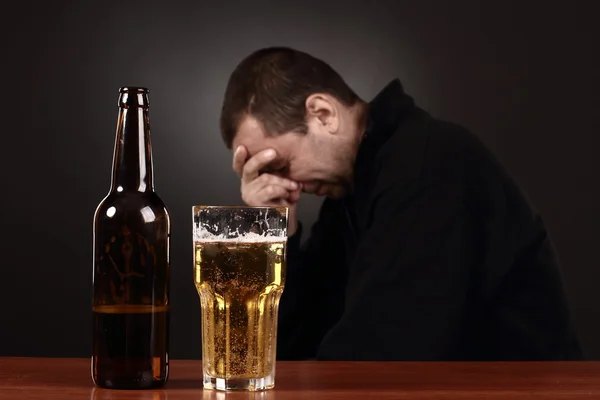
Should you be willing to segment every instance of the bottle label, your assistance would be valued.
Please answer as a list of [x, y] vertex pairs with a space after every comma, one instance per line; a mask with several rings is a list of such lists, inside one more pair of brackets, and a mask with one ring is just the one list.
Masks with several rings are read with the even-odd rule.
[[97, 235], [96, 259], [94, 283], [94, 306], [135, 304], [140, 305], [166, 306], [168, 302], [168, 276], [169, 271], [168, 250], [168, 236], [165, 229], [155, 226], [150, 230], [152, 234], [148, 235], [149, 227], [144, 227], [141, 231], [123, 223], [118, 230], [112, 230], [113, 234]]

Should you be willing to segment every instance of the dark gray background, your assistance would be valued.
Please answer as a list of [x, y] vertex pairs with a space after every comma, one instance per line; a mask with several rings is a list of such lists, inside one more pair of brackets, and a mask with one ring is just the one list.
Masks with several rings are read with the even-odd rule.
[[[508, 168], [542, 212], [559, 252], [577, 326], [588, 357], [600, 359], [598, 227], [599, 223], [598, 162], [592, 159], [598, 151], [598, 40], [600, 33], [593, 1], [548, 2], [544, 1], [394, 1], [325, 2], [321, 1], [283, 2], [122, 1], [17, 3], [3, 10], [2, 121], [0, 152], [2, 231], [0, 297], [0, 355], [45, 356], [90, 356], [92, 244], [92, 218], [96, 206], [109, 189], [119, 86], [140, 85], [149, 87], [156, 190], [169, 207], [172, 217], [172, 358], [200, 358], [199, 301], [192, 280], [191, 206], [195, 204], [240, 204], [238, 182], [218, 132], [219, 111], [227, 77], [241, 57], [262, 46], [288, 44], [327, 60], [367, 101], [391, 79], [399, 77], [420, 106], [439, 116], [465, 125], [482, 138]], [[309, 225], [314, 219], [320, 199], [302, 198], [300, 216]]]

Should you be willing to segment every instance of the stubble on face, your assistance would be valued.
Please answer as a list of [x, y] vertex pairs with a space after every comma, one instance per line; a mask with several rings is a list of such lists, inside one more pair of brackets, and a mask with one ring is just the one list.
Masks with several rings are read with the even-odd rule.
[[357, 156], [364, 134], [368, 110], [367, 105], [363, 103], [352, 109], [344, 109], [343, 118], [346, 122], [341, 125], [343, 130], [339, 134], [331, 135], [318, 134], [309, 132], [308, 137], [314, 139], [309, 148], [313, 154], [315, 163], [319, 166], [323, 174], [328, 175], [328, 179], [320, 180], [321, 187], [312, 185], [309, 189], [311, 193], [336, 199], [343, 198], [354, 191], [354, 169]]

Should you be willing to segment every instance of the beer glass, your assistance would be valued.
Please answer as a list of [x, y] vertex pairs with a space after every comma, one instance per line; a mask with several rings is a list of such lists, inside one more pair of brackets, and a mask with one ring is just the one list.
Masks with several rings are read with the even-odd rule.
[[194, 280], [200, 298], [202, 331], [203, 384], [205, 389], [256, 391], [274, 388], [278, 313], [279, 301], [285, 285], [288, 208], [284, 207], [251, 207], [193, 206]]

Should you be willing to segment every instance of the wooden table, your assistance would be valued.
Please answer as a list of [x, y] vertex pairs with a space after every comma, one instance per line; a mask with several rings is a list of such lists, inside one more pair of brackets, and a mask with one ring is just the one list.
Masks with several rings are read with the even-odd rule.
[[276, 386], [274, 390], [253, 393], [231, 392], [226, 393], [201, 389], [201, 362], [193, 360], [171, 360], [170, 381], [162, 390], [117, 391], [95, 388], [90, 377], [90, 361], [85, 359], [21, 358], [0, 358], [0, 400], [15, 400], [31, 399], [102, 400], [134, 399], [139, 400], [178, 400], [183, 399], [206, 400], [244, 399], [267, 400], [306, 399], [310, 400], [331, 399], [431, 399], [492, 400], [503, 399], [600, 399], [600, 362], [538, 363], [451, 363], [307, 362], [278, 362], [277, 367]]

